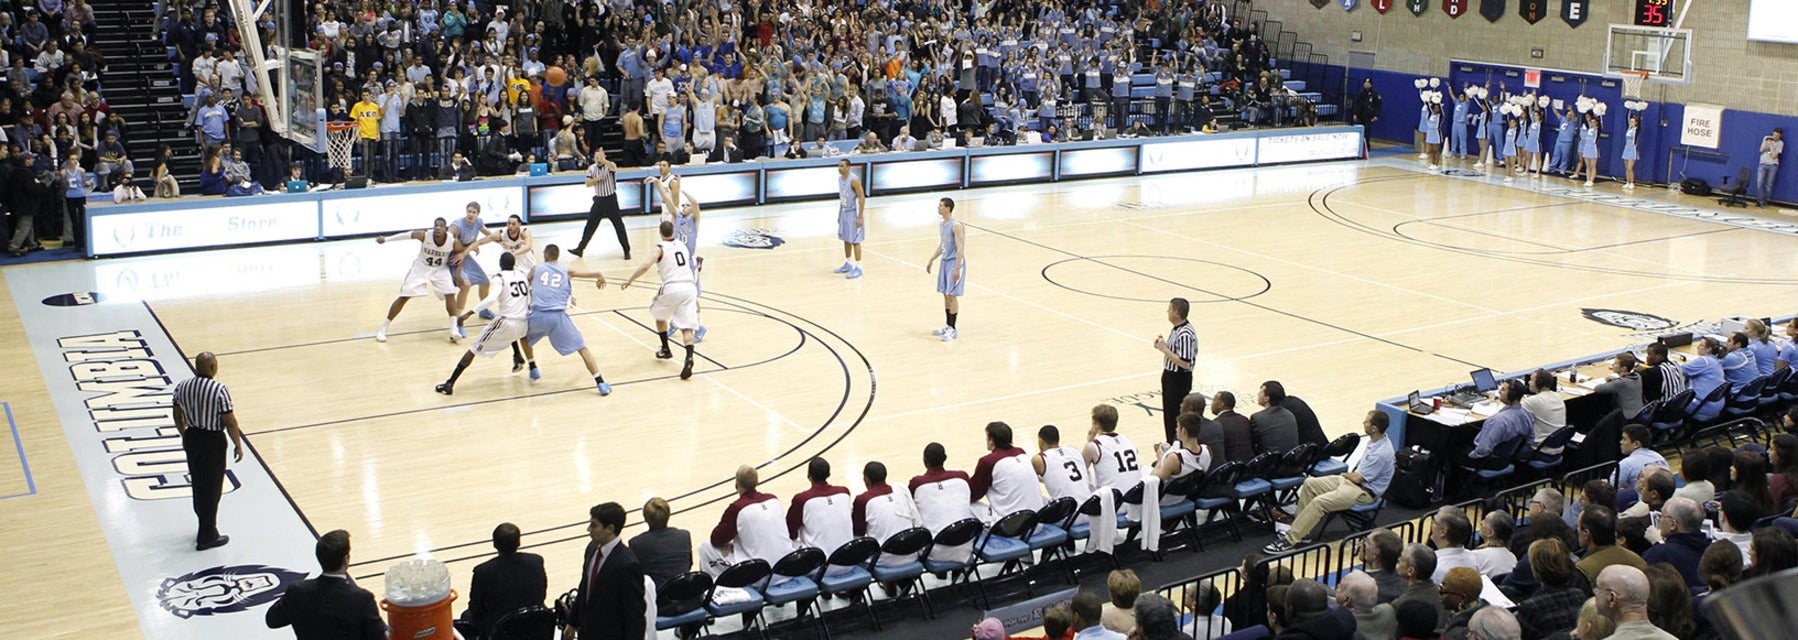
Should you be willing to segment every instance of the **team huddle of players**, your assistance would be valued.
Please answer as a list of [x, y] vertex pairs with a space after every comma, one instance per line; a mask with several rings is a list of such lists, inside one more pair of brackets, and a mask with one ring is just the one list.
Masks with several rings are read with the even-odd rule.
[[[532, 347], [545, 336], [561, 356], [579, 353], [601, 396], [612, 391], [567, 310], [572, 298], [572, 279], [592, 279], [600, 290], [608, 283], [602, 272], [571, 269], [559, 263], [560, 250], [556, 244], [545, 245], [541, 264], [536, 260], [531, 234], [518, 215], [511, 216], [502, 230], [488, 231], [482, 222], [479, 202], [467, 204], [464, 216], [452, 222], [437, 218], [431, 230], [416, 230], [376, 238], [378, 243], [408, 239], [420, 242], [419, 252], [374, 339], [385, 343], [390, 325], [410, 298], [433, 295], [443, 299], [449, 318], [449, 340], [454, 344], [465, 338], [464, 323], [475, 314], [489, 321], [462, 356], [448, 380], [434, 387], [439, 394], [453, 395], [455, 383], [476, 357], [487, 358], [510, 349], [515, 373], [528, 367], [531, 380], [540, 378]], [[685, 354], [680, 379], [690, 379], [694, 365], [694, 344], [704, 340], [706, 329], [699, 317], [701, 259], [696, 254], [701, 205], [691, 192], [683, 192], [680, 178], [662, 161], [658, 175], [643, 180], [660, 202], [659, 244], [620, 288], [626, 290], [653, 267], [661, 283], [650, 306], [660, 344], [656, 358], [672, 359], [670, 341], [677, 331]], [[939, 246], [925, 267], [927, 273], [940, 264], [937, 290], [944, 295], [947, 325], [932, 332], [946, 342], [956, 338], [955, 322], [966, 268], [963, 226], [953, 218], [954, 201], [944, 197], [937, 208], [942, 220]], [[852, 279], [862, 275], [860, 245], [863, 239], [865, 196], [847, 160], [838, 165], [840, 186], [839, 237], [844, 243], [845, 265], [836, 271]], [[472, 258], [482, 244], [500, 245], [499, 271], [490, 275]], [[472, 307], [466, 305], [469, 292], [478, 288], [478, 299]]]

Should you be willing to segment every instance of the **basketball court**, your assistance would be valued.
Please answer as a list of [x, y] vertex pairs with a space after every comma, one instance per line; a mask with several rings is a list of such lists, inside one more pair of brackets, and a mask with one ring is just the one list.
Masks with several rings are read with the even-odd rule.
[[[1588, 320], [1587, 310], [1636, 311], [1686, 323], [1728, 315], [1785, 315], [1798, 285], [1798, 240], [1789, 221], [1715, 215], [1698, 201], [1651, 190], [1624, 197], [1610, 184], [1588, 193], [1561, 179], [1511, 185], [1467, 171], [1435, 176], [1406, 157], [1302, 166], [1150, 176], [872, 198], [862, 279], [842, 280], [834, 201], [706, 211], [700, 226], [706, 336], [693, 380], [678, 380], [679, 360], [657, 360], [648, 307], [655, 283], [618, 289], [630, 272], [603, 228], [585, 257], [563, 263], [606, 272], [613, 284], [576, 283], [573, 316], [616, 392], [602, 399], [578, 361], [539, 344], [540, 382], [512, 372], [505, 357], [475, 362], [448, 398], [432, 392], [467, 346], [449, 344], [441, 304], [417, 299], [395, 320], [388, 343], [371, 339], [417, 250], [415, 243], [360, 240], [17, 267], [4, 271], [11, 319], [0, 326], [0, 400], [8, 403], [17, 457], [0, 451], [0, 506], [7, 508], [3, 615], [15, 636], [174, 637], [185, 612], [223, 616], [242, 637], [284, 637], [262, 630], [259, 601], [234, 614], [218, 594], [259, 593], [242, 569], [221, 578], [215, 567], [262, 567], [269, 579], [314, 572], [313, 535], [341, 527], [353, 533], [352, 576], [379, 596], [385, 567], [421, 553], [449, 562], [460, 593], [499, 521], [519, 524], [527, 550], [546, 555], [552, 597], [575, 586], [589, 506], [616, 500], [631, 510], [629, 536], [642, 529], [636, 509], [651, 495], [672, 501], [675, 525], [705, 536], [732, 495], [730, 479], [738, 464], [759, 466], [766, 490], [785, 499], [806, 487], [803, 466], [814, 455], [832, 462], [834, 482], [861, 491], [860, 467], [879, 459], [899, 483], [922, 471], [921, 448], [932, 441], [947, 445], [952, 468], [970, 468], [984, 451], [983, 425], [1002, 419], [1032, 451], [1037, 426], [1060, 425], [1065, 440], [1082, 439], [1093, 404], [1120, 406], [1123, 431], [1145, 449], [1161, 435], [1155, 336], [1167, 334], [1166, 300], [1189, 297], [1200, 339], [1196, 384], [1200, 391], [1234, 390], [1248, 414], [1259, 382], [1276, 379], [1313, 406], [1331, 436], [1355, 429], [1375, 401], [1464, 379], [1470, 369], [1514, 370], [1632, 344], [1632, 330]], [[221, 504], [220, 527], [232, 544], [196, 554], [186, 493], [158, 487], [185, 482], [178, 443], [106, 439], [107, 425], [156, 418], [58, 389], [119, 383], [117, 375], [79, 367], [84, 355], [110, 350], [153, 361], [175, 380], [191, 375], [180, 357], [214, 351], [250, 445]], [[937, 243], [935, 200], [950, 195], [967, 227], [968, 285], [955, 342], [934, 339], [944, 313], [924, 264]], [[580, 222], [534, 225], [538, 249], [578, 241]], [[653, 217], [632, 218], [638, 260], [654, 245]], [[492, 272], [499, 252], [483, 250], [478, 259]]]

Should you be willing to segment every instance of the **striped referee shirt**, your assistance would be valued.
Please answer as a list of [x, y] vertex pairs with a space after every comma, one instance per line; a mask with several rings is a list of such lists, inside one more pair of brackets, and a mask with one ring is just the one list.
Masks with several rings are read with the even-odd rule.
[[597, 179], [600, 181], [593, 187], [595, 197], [605, 197], [615, 195], [616, 183], [616, 176], [606, 165], [599, 163], [594, 163], [586, 174], [589, 179]]
[[1190, 372], [1196, 357], [1196, 333], [1189, 321], [1185, 322], [1174, 328], [1167, 340], [1168, 349], [1189, 365], [1181, 366], [1171, 358], [1164, 358], [1164, 370], [1175, 372]]
[[222, 431], [225, 427], [220, 415], [234, 411], [229, 391], [224, 385], [214, 379], [197, 376], [176, 384], [173, 392], [175, 405], [181, 410], [185, 422], [188, 427], [208, 431]]

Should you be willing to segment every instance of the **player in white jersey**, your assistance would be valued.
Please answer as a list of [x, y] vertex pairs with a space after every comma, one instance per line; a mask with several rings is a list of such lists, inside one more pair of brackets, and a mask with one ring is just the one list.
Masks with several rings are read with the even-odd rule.
[[727, 506], [719, 522], [698, 549], [701, 570], [716, 576], [730, 566], [751, 559], [761, 559], [773, 565], [794, 548], [779, 501], [776, 497], [758, 490], [758, 475], [754, 467], [742, 466], [737, 471], [735, 485], [738, 497]]
[[[932, 442], [926, 445], [923, 454], [926, 473], [913, 477], [908, 486], [924, 527], [937, 536], [951, 524], [974, 517], [969, 477], [965, 472], [945, 469], [946, 449], [939, 443]], [[934, 547], [928, 557], [938, 560], [952, 560], [967, 557], [971, 544], [952, 547]]]
[[847, 487], [829, 485], [830, 467], [828, 461], [814, 457], [807, 463], [807, 477], [811, 487], [792, 498], [787, 514], [787, 523], [790, 536], [798, 545], [819, 548], [829, 555], [853, 538], [852, 511], [852, 497]]
[[1052, 425], [1047, 425], [1038, 430], [1039, 454], [1032, 459], [1032, 464], [1052, 500], [1065, 497], [1072, 498], [1079, 504], [1083, 504], [1093, 493], [1091, 477], [1080, 450], [1073, 447], [1060, 445], [1059, 429]]
[[450, 340], [455, 343], [460, 336], [454, 284], [450, 271], [449, 260], [455, 247], [455, 239], [449, 232], [445, 218], [437, 218], [431, 230], [417, 230], [375, 238], [379, 244], [406, 239], [418, 240], [421, 244], [419, 253], [407, 274], [398, 297], [392, 303], [386, 318], [374, 337], [379, 342], [387, 341], [387, 329], [411, 297], [433, 295], [445, 301], [445, 308], [450, 318]]
[[491, 294], [463, 313], [459, 320], [464, 320], [475, 312], [491, 307], [496, 310], [496, 317], [477, 337], [458, 363], [447, 381], [436, 386], [434, 390], [444, 395], [453, 395], [455, 382], [477, 356], [484, 358], [498, 354], [509, 345], [514, 355], [514, 372], [521, 370], [526, 362], [534, 363], [534, 356], [524, 340], [527, 334], [530, 299], [530, 276], [525, 272], [516, 269], [517, 261], [513, 253], [501, 254], [499, 262], [501, 270], [489, 277], [494, 289]]
[[662, 240], [654, 249], [649, 260], [642, 264], [620, 288], [626, 289], [653, 266], [657, 267], [662, 284], [652, 302], [650, 311], [656, 322], [656, 331], [661, 341], [661, 349], [655, 354], [658, 359], [672, 358], [668, 337], [669, 326], [680, 331], [685, 352], [685, 360], [680, 376], [683, 380], [691, 378], [694, 361], [694, 329], [699, 326], [697, 296], [694, 273], [689, 266], [693, 259], [685, 245], [675, 239], [673, 222], [664, 219], [659, 227]]
[[532, 273], [537, 262], [530, 228], [525, 227], [520, 216], [514, 213], [508, 219], [506, 226], [502, 229], [489, 233], [472, 246], [476, 247], [489, 243], [497, 244], [506, 252], [516, 257], [517, 270], [528, 275]]
[[[667, 161], [658, 162], [659, 177], [647, 179], [646, 184], [654, 188], [661, 198], [661, 220], [673, 223], [675, 238], [686, 245], [694, 278], [695, 297], [701, 292], [700, 277], [703, 268], [703, 259], [697, 253], [697, 229], [701, 212], [700, 202], [683, 188], [679, 176], [672, 174]], [[694, 343], [703, 342], [708, 329], [701, 323], [694, 332]]]
[[970, 479], [970, 500], [985, 502], [975, 507], [975, 514], [990, 526], [1006, 516], [1022, 510], [1036, 511], [1044, 506], [1043, 491], [1032, 468], [1031, 457], [1026, 451], [1013, 445], [1012, 429], [1005, 422], [990, 422], [985, 429], [989, 453], [980, 459]]
[[1152, 474], [1161, 479], [1164, 495], [1161, 500], [1162, 507], [1180, 503], [1187, 496], [1175, 495], [1165, 495], [1165, 487], [1173, 481], [1197, 473], [1202, 473], [1210, 467], [1213, 453], [1197, 439], [1204, 420], [1201, 414], [1189, 413], [1178, 416], [1176, 430], [1179, 446], [1164, 451]]
[[1083, 458], [1092, 468], [1096, 489], [1107, 488], [1126, 493], [1143, 479], [1138, 459], [1138, 450], [1126, 436], [1116, 432], [1118, 416], [1115, 406], [1101, 404], [1094, 407], [1092, 415], [1091, 441], [1083, 448]]
[[[866, 490], [855, 498], [852, 508], [853, 535], [868, 536], [879, 542], [884, 542], [901, 531], [922, 526], [922, 520], [908, 490], [894, 490], [887, 482], [887, 469], [883, 463], [872, 461], [864, 466], [863, 477]], [[883, 554], [879, 562], [882, 566], [899, 566], [915, 561], [915, 557], [888, 556]]]

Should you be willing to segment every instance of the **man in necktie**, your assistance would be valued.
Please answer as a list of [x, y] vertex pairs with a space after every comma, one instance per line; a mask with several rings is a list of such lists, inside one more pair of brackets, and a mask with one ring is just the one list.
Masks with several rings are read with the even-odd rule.
[[646, 618], [645, 575], [636, 557], [620, 538], [625, 521], [625, 511], [618, 503], [608, 502], [592, 507], [588, 529], [591, 541], [584, 555], [583, 570], [573, 617], [576, 626], [564, 628], [564, 638], [580, 637], [585, 640], [639, 640], [645, 637]]

